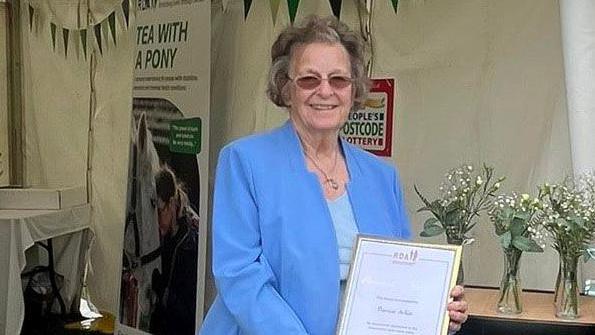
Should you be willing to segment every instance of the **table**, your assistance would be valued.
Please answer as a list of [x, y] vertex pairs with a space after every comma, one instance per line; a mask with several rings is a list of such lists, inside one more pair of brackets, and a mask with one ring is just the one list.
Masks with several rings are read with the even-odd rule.
[[494, 288], [465, 287], [465, 297], [469, 304], [469, 319], [459, 334], [463, 335], [470, 334], [477, 335], [488, 334], [492, 335], [505, 334], [523, 334], [527, 335], [538, 334], [542, 335], [553, 334], [575, 335], [590, 334], [595, 334], [595, 297], [580, 296], [579, 307], [580, 318], [573, 320], [563, 320], [555, 317], [555, 308], [553, 304], [553, 293], [547, 292], [523, 292], [523, 313], [516, 315], [504, 315], [496, 313], [496, 305], [499, 295], [499, 290]]
[[82, 286], [82, 279], [93, 235], [90, 226], [90, 204], [58, 210], [0, 210], [0, 334], [12, 335], [19, 334], [24, 318], [24, 304], [21, 272], [25, 269], [26, 263], [25, 253], [36, 242], [53, 239], [54, 257], [56, 271], [64, 276], [64, 283], [60, 293], [69, 312], [71, 306], [78, 306], [78, 300]]

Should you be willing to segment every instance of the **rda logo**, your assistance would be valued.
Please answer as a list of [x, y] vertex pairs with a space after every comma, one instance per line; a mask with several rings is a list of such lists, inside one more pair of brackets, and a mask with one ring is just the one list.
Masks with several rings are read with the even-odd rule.
[[137, 7], [136, 5], [137, 10], [141, 10], [152, 9], [157, 8], [159, 4], [159, 0], [137, 0]]
[[393, 253], [393, 256], [394, 262], [415, 263], [418, 258], [418, 251], [412, 249], [408, 251], [398, 251]]

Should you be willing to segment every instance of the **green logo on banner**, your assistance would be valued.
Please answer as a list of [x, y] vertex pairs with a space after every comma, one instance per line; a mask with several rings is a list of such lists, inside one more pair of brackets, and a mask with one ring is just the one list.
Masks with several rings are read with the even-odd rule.
[[201, 118], [191, 118], [189, 119], [175, 120], [170, 122], [169, 141], [169, 150], [173, 152], [191, 154], [198, 154], [201, 150]]

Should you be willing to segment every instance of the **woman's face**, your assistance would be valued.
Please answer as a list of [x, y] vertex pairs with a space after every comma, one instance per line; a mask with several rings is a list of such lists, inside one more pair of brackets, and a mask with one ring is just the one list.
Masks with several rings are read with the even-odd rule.
[[169, 232], [172, 227], [176, 213], [176, 208], [174, 198], [173, 200], [173, 196], [166, 204], [159, 199], [158, 214], [158, 218], [159, 228], [162, 236]]
[[[351, 78], [351, 67], [349, 55], [343, 46], [337, 43], [311, 43], [295, 47], [290, 63], [289, 76], [291, 78], [289, 92], [290, 117], [297, 127], [314, 135], [328, 133], [336, 133], [344, 124], [352, 107], [353, 99], [352, 83], [344, 80]], [[317, 82], [316, 78], [321, 79], [319, 85], [312, 87]]]

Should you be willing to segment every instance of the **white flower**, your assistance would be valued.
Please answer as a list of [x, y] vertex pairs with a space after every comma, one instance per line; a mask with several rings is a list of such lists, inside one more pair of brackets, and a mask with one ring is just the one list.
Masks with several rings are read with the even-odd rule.
[[477, 176], [476, 180], [476, 184], [478, 185], [482, 185], [483, 181], [481, 177], [482, 176]]

